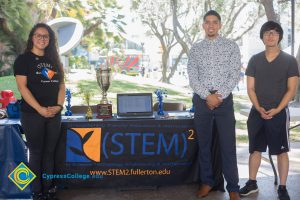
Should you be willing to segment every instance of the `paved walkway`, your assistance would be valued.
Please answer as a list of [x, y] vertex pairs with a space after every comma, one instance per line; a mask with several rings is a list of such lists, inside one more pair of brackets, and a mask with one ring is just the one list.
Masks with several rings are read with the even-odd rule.
[[[142, 190], [122, 191], [119, 189], [85, 188], [67, 189], [59, 192], [60, 199], [65, 200], [118, 200], [194, 200], [199, 199], [195, 196], [198, 186], [197, 184], [192, 184], [190, 185], [167, 186], [152, 190]], [[270, 165], [265, 158], [261, 165], [257, 178], [260, 191], [257, 194], [253, 194], [248, 197], [241, 199], [250, 200], [277, 200], [277, 188], [274, 184], [274, 176]], [[291, 143], [292, 149], [289, 154], [290, 158], [290, 173], [288, 179], [287, 186], [292, 200], [300, 200], [300, 194], [300, 143]], [[240, 184], [242, 187], [247, 180], [248, 174], [248, 148], [247, 144], [237, 146], [238, 161], [238, 165], [240, 177]], [[216, 192], [212, 192], [205, 198], [202, 200], [225, 200], [229, 199], [227, 191], [225, 193], [217, 191]], [[263, 156], [267, 158], [267, 153]], [[276, 159], [274, 156], [274, 160], [276, 164]]]
[[[130, 191], [121, 191], [117, 189], [76, 189], [68, 190], [64, 191], [59, 194], [60, 199], [67, 200], [133, 200], [196, 200], [198, 199], [195, 194], [197, 190], [198, 185], [181, 185], [179, 186], [161, 187], [156, 190]], [[274, 186], [272, 178], [258, 178], [258, 184], [260, 191], [247, 197], [243, 197], [242, 200], [277, 200], [277, 191], [276, 186]], [[292, 200], [300, 200], [300, 194], [299, 190], [300, 186], [299, 179], [300, 179], [300, 175], [294, 175], [289, 177], [288, 183], [289, 187], [288, 189], [291, 199]], [[201, 199], [205, 200], [229, 200], [228, 193], [218, 192], [220, 191], [211, 192], [207, 197]], [[243, 184], [246, 182], [246, 179], [241, 179], [240, 183]]]

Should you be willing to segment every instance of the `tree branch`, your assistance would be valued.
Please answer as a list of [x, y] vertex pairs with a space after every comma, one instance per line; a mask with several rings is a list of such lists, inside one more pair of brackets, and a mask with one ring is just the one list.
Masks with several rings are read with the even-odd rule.
[[171, 0], [172, 7], [173, 19], [174, 35], [176, 39], [182, 47], [182, 48], [187, 55], [188, 55], [189, 49], [187, 45], [184, 41], [179, 35], [177, 28], [180, 26], [181, 27], [177, 17], [177, 0]]
[[229, 24], [231, 20], [230, 16], [232, 16], [234, 9], [235, 5], [235, 1], [236, 0], [232, 1], [231, 10], [230, 8], [230, 13], [227, 15], [229, 16], [224, 23], [221, 24], [225, 27], [228, 25], [226, 24]]
[[259, 6], [257, 18], [256, 16], [256, 19], [254, 19], [251, 25], [247, 28], [238, 36], [234, 38], [231, 39], [234, 41], [236, 41], [242, 38], [242, 36], [252, 29], [253, 29], [258, 19], [264, 16], [265, 15], [261, 12], [262, 8]]
[[96, 30], [98, 26], [102, 23], [102, 20], [98, 20], [97, 22], [86, 29], [84, 31], [83, 36], [89, 35], [91, 33]]
[[169, 83], [171, 78], [172, 78], [175, 73], [175, 72], [177, 69], [177, 67], [184, 53], [184, 52], [183, 48], [180, 53], [176, 59], [174, 65], [172, 65], [171, 70], [171, 71], [168, 76], [167, 78], [167, 82]]
[[[228, 27], [230, 27], [226, 30], [226, 34], [225, 32], [224, 37], [227, 37], [232, 31], [234, 27], [234, 24], [237, 18], [243, 9], [245, 8], [246, 4], [247, 3], [243, 3], [242, 6], [240, 6], [238, 10], [234, 15], [232, 18], [230, 23]], [[232, 10], [234, 9], [233, 7]]]

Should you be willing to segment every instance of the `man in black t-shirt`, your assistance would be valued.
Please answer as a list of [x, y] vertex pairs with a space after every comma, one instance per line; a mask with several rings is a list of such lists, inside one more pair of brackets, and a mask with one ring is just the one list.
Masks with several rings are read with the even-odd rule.
[[278, 45], [283, 36], [283, 31], [281, 27], [277, 22], [269, 21], [262, 26], [260, 33], [260, 37], [263, 41], [265, 45], [265, 51], [254, 55], [250, 60], [246, 71], [247, 79], [247, 88], [249, 97], [253, 105], [247, 122], [249, 142], [249, 151], [250, 155], [249, 162], [249, 179], [244, 187], [240, 189], [240, 195], [245, 196], [258, 191], [256, 181], [256, 177], [261, 161], [261, 152], [265, 152], [268, 145], [270, 155], [277, 155], [278, 167], [280, 182], [278, 189], [278, 196], [280, 200], [290, 200], [286, 187], [286, 183], [288, 172], [289, 161], [287, 152], [289, 151], [289, 119], [288, 102], [295, 96], [298, 83], [299, 72], [296, 59], [280, 50]]

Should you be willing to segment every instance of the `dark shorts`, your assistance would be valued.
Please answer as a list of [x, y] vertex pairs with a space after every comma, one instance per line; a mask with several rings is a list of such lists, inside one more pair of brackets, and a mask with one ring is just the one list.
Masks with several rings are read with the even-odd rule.
[[289, 120], [290, 122], [289, 112], [288, 108], [283, 109], [282, 111], [269, 120], [264, 120], [266, 119], [261, 118], [260, 113], [253, 107], [250, 112], [249, 117], [247, 122], [249, 142], [249, 153], [253, 153], [254, 151], [265, 152], [268, 146], [269, 152], [272, 155], [278, 155], [285, 152], [288, 152], [290, 148], [289, 143]]

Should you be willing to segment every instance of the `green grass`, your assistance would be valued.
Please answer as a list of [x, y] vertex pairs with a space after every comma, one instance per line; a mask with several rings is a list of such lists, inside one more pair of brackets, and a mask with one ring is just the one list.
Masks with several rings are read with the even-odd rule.
[[236, 142], [239, 143], [248, 143], [249, 142], [248, 137], [248, 135], [237, 135], [236, 138]]
[[22, 98], [21, 97], [20, 93], [19, 93], [15, 79], [15, 77], [13, 76], [3, 76], [5, 77], [0, 77], [0, 91], [5, 90], [12, 90], [14, 92], [14, 96], [18, 99]]
[[[145, 84], [144, 85], [140, 84], [138, 85], [134, 83], [130, 82], [122, 81], [118, 80], [114, 80], [109, 88], [108, 93], [115, 94], [119, 93], [134, 92], [152, 92], [153, 94], [153, 101], [156, 102], [155, 96], [153, 92], [157, 89], [157, 87], [151, 85]], [[101, 92], [99, 87], [96, 81], [92, 80], [83, 80], [78, 83], [77, 87], [79, 88], [79, 92], [76, 92], [72, 94], [73, 97], [77, 97], [81, 99], [83, 98], [82, 91], [86, 91], [88, 90], [97, 97], [91, 99], [91, 104], [98, 104], [101, 96]], [[17, 88], [14, 76], [5, 76], [0, 78], [0, 91], [5, 90], [12, 90], [17, 99], [22, 98]], [[182, 102], [186, 104], [187, 108], [191, 108], [192, 102], [191, 97], [187, 96], [183, 96], [180, 92], [174, 90], [163, 88], [160, 89], [167, 89], [167, 95], [164, 100], [167, 101], [175, 101]], [[112, 101], [113, 105], [116, 105], [116, 95], [108, 100]]]
[[[157, 87], [146, 84], [144, 85], [138, 85], [134, 83], [130, 82], [122, 81], [118, 80], [114, 80], [111, 85], [109, 89], [109, 92], [116, 93], [122, 93], [130, 91], [131, 92], [154, 92], [157, 88]], [[100, 89], [96, 81], [84, 80], [82, 81], [80, 81], [77, 86], [81, 89], [79, 90], [89, 90], [93, 92], [100, 92]], [[176, 96], [182, 95], [181, 93], [173, 90], [168, 89], [167, 92], [168, 97], [169, 95], [171, 96], [178, 95]]]
[[240, 100], [249, 101], [249, 97], [248, 96], [240, 95], [235, 95], [233, 96], [234, 100], [239, 99]]
[[234, 108], [235, 112], [240, 112], [240, 111], [243, 107], [235, 98], [234, 103]]
[[290, 141], [293, 142], [299, 142], [300, 140], [300, 128], [298, 127], [299, 128], [295, 128], [291, 130], [290, 131]]
[[238, 120], [237, 118], [236, 123], [236, 128], [244, 130], [248, 129], [247, 128], [246, 120]]
[[[113, 94], [113, 97], [109, 97], [108, 99], [113, 102], [111, 103], [116, 106], [116, 94], [119, 93], [125, 93], [129, 92], [131, 93], [138, 92], [153, 93], [153, 101], [156, 102], [156, 97], [154, 93], [154, 91], [159, 88], [154, 86], [146, 84], [142, 85], [142, 84], [138, 85], [135, 83], [125, 81], [115, 80], [113, 80], [111, 85], [108, 91], [109, 94]], [[80, 97], [81, 99], [83, 91], [90, 91], [93, 95], [92, 94], [91, 104], [99, 103], [99, 102], [101, 95], [101, 91], [96, 81], [90, 80], [81, 80], [77, 85], [78, 89], [79, 87], [79, 92], [73, 94], [74, 97]], [[164, 99], [164, 101], [171, 101], [182, 102], [186, 104], [187, 108], [190, 108], [192, 104], [192, 100], [190, 96], [185, 96], [181, 93], [177, 91], [169, 89], [163, 88], [160, 89], [166, 89], [167, 91], [167, 95]], [[114, 107], [113, 106], [113, 111], [116, 111]]]

